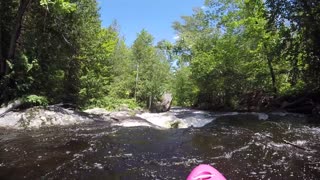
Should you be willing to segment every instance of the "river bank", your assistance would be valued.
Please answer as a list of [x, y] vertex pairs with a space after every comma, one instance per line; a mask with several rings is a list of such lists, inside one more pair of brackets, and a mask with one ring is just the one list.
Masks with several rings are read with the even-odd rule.
[[72, 109], [64, 108], [60, 106], [56, 105], [51, 106], [43, 107], [35, 107], [29, 108], [22, 110], [13, 110], [5, 113], [0, 116], [0, 127], [16, 129], [35, 129], [43, 127], [62, 126], [67, 126], [81, 124], [85, 124], [99, 122], [103, 122], [111, 126], [122, 125], [124, 120], [126, 126], [133, 126], [135, 121], [139, 121], [141, 125], [148, 126], [153, 126], [150, 123], [134, 115], [141, 111], [137, 110], [131, 110], [127, 109], [118, 111], [111, 112], [101, 108], [96, 108], [90, 109], [83, 111]]

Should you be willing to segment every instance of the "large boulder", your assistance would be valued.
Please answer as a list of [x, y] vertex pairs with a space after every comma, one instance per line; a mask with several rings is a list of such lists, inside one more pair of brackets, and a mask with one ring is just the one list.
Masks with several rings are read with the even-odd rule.
[[173, 99], [172, 94], [168, 93], [165, 93], [162, 97], [160, 102], [156, 102], [156, 103], [152, 105], [151, 112], [155, 112], [157, 113], [162, 112], [166, 112], [170, 110], [172, 102]]

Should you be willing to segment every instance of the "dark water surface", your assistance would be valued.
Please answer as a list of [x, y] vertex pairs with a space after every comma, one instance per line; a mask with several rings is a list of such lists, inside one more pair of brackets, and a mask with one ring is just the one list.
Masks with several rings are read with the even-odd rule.
[[0, 179], [111, 179], [185, 179], [188, 174], [196, 165], [204, 163], [213, 165], [229, 179], [320, 179], [320, 128], [305, 124], [304, 118], [290, 117], [275, 117], [270, 120], [263, 121], [248, 115], [239, 115], [220, 118], [201, 128], [159, 130], [146, 127], [109, 127], [108, 124], [98, 123], [59, 128], [45, 128], [38, 130], [23, 131], [0, 129]]

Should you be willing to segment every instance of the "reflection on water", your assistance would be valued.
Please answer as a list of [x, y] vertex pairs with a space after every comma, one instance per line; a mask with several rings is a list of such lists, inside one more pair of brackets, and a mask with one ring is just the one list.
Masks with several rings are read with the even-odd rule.
[[320, 128], [306, 125], [302, 117], [290, 116], [283, 117], [279, 116], [270, 116], [269, 120], [260, 120], [252, 115], [237, 115], [221, 117], [201, 128], [175, 129], [160, 130], [147, 127], [110, 127], [106, 124], [101, 123], [61, 128], [52, 128], [29, 131], [0, 130], [0, 179], [93, 179], [185, 179], [193, 167], [202, 163], [212, 164], [229, 179], [320, 179], [320, 159], [319, 155], [320, 145]]

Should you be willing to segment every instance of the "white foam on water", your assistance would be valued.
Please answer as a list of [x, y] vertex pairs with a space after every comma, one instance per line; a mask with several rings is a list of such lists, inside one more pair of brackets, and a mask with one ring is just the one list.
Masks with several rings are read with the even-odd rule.
[[[189, 112], [184, 118], [180, 120], [186, 127], [202, 127], [211, 122], [216, 118], [214, 117], [212, 117], [209, 113], [205, 111], [193, 110], [189, 110]], [[178, 112], [173, 111], [174, 114], [177, 115], [178, 115]]]
[[[226, 116], [247, 115], [253, 115], [257, 116], [259, 120], [265, 120], [269, 119], [269, 115], [265, 113], [250, 112], [246, 113], [232, 112], [221, 113], [213, 114], [209, 112], [205, 111], [196, 110], [188, 109], [172, 109], [171, 111], [163, 113], [146, 113], [138, 114], [137, 116], [146, 120], [151, 123], [163, 128], [171, 128], [175, 125], [179, 126], [177, 128], [200, 127], [202, 127], [209, 123], [213, 121], [218, 117]], [[145, 126], [142, 124], [137, 123], [135, 124], [122, 124], [121, 126], [129, 127], [132, 126], [139, 126], [137, 125]], [[177, 117], [182, 117], [180, 118]]]
[[[145, 119], [149, 122], [158, 126], [165, 128], [171, 128], [175, 125], [179, 126], [177, 128], [199, 127], [202, 127], [211, 122], [216, 118], [212, 117], [211, 117], [209, 113], [204, 111], [197, 111], [181, 109], [176, 109], [169, 112], [161, 113], [145, 113], [137, 115], [139, 117]], [[178, 118], [177, 115], [181, 113], [183, 114], [184, 112], [188, 112], [188, 114], [181, 116], [186, 116], [182, 118]]]
[[292, 143], [299, 146], [302, 146], [306, 144], [308, 142], [305, 140], [297, 140]]
[[266, 145], [269, 147], [281, 148], [290, 147], [290, 145], [288, 144], [280, 143], [270, 142]]
[[94, 163], [94, 168], [103, 169], [103, 168], [102, 164], [98, 163]]
[[241, 147], [230, 152], [225, 152], [223, 155], [211, 158], [212, 159], [228, 159], [232, 158], [233, 154], [235, 154], [235, 153], [243, 151], [248, 149], [251, 147], [248, 145]]
[[188, 117], [181, 120], [187, 127], [202, 127], [216, 119], [217, 118], [212, 117], [208, 117], [201, 115], [197, 115], [193, 117]]
[[123, 121], [125, 122], [116, 123], [112, 124], [116, 126], [127, 127], [139, 127], [137, 126], [151, 127], [151, 125], [145, 122], [131, 121]]
[[269, 116], [267, 114], [263, 113], [256, 113], [254, 112], [250, 114], [257, 115], [259, 120], [265, 120], [269, 119]]
[[233, 155], [235, 153], [243, 151], [249, 148], [249, 145], [245, 145], [247, 146], [244, 146], [238, 149], [232, 151], [228, 153], [225, 153], [225, 157], [226, 159], [230, 159]]
[[[175, 122], [179, 122], [181, 121], [180, 119], [175, 116], [171, 113], [169, 112], [165, 112], [167, 113], [145, 113], [137, 115], [138, 117], [142, 118], [155, 125], [165, 128], [171, 128], [171, 124]], [[179, 123], [179, 127], [180, 127], [180, 123]]]
[[217, 117], [228, 116], [244, 115], [253, 115], [257, 116], [259, 120], [265, 120], [269, 119], [269, 115], [265, 113], [251, 112], [227, 112], [225, 113], [221, 113], [215, 114], [213, 115]]

